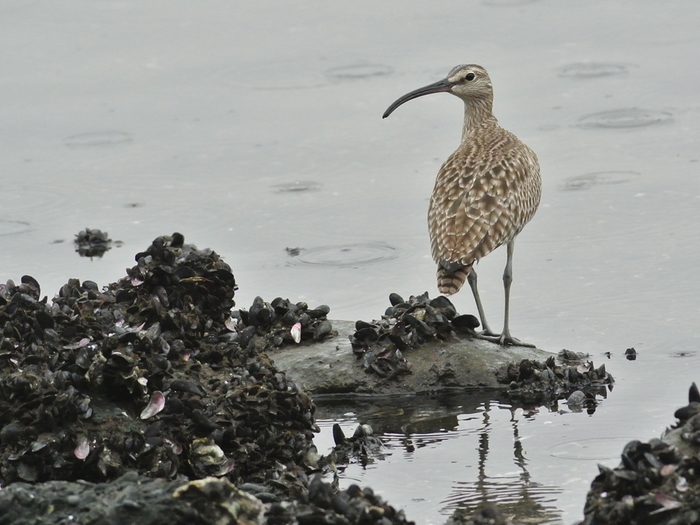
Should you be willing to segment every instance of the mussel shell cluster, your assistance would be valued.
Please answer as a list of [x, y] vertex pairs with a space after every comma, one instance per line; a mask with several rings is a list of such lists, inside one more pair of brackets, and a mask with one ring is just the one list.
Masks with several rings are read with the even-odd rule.
[[498, 381], [503, 384], [509, 384], [508, 396], [512, 399], [527, 404], [536, 404], [549, 405], [556, 404], [557, 400], [568, 399], [576, 390], [588, 395], [588, 410], [594, 409], [596, 395], [607, 397], [607, 389], [612, 390], [614, 379], [612, 375], [606, 371], [604, 364], [596, 368], [591, 360], [572, 364], [559, 364], [553, 355], [543, 362], [529, 359], [509, 363], [500, 368], [496, 373]]
[[75, 237], [74, 242], [76, 249], [80, 256], [85, 257], [102, 257], [107, 250], [111, 249], [112, 241], [109, 237], [107, 232], [103, 232], [98, 229], [93, 229], [88, 228], [80, 231]]
[[428, 341], [447, 340], [458, 335], [473, 336], [480, 322], [472, 315], [458, 315], [454, 306], [446, 296], [439, 296], [431, 300], [426, 292], [417, 296], [410, 296], [407, 302], [399, 294], [393, 293], [389, 296], [390, 306], [380, 320], [369, 322], [358, 320], [355, 326], [356, 330], [350, 338], [354, 353], [361, 358], [364, 368], [383, 377], [394, 377], [411, 369], [403, 354], [410, 348], [415, 348]]
[[306, 302], [300, 302], [294, 303], [289, 300], [278, 297], [268, 304], [258, 295], [248, 310], [242, 309], [231, 312], [231, 319], [227, 324], [242, 349], [254, 353], [291, 344], [297, 344], [303, 341], [320, 341], [333, 334], [333, 328], [331, 323], [327, 318], [331, 308], [326, 305], [320, 305], [315, 308], [310, 308]]
[[680, 422], [673, 428], [668, 430], [661, 439], [652, 438], [649, 442], [631, 441], [623, 449], [619, 466], [613, 469], [599, 465], [599, 474], [593, 481], [586, 500], [583, 524], [589, 525], [604, 523], [613, 525], [633, 523], [689, 524], [700, 522], [700, 409], [700, 394], [694, 382], [689, 391], [689, 404], [675, 412]]
[[406, 519], [403, 511], [394, 508], [368, 487], [362, 489], [357, 485], [351, 485], [345, 490], [337, 491], [329, 484], [323, 481], [321, 475], [316, 475], [310, 480], [308, 492], [308, 501], [299, 501], [291, 503], [273, 503], [265, 514], [267, 525], [285, 525], [291, 523], [329, 525], [347, 524], [368, 525], [413, 525], [413, 522]]
[[315, 426], [313, 401], [266, 358], [244, 352], [228, 327], [236, 284], [230, 268], [215, 252], [185, 244], [181, 234], [156, 238], [147, 250], [136, 255], [136, 265], [127, 270], [127, 277], [100, 290], [94, 282], [71, 279], [49, 304], [35, 279], [25, 275], [18, 286], [12, 280], [0, 286], [0, 483], [4, 485], [20, 480], [32, 482], [56, 479], [106, 481], [132, 470], [148, 476], [173, 478], [180, 474], [193, 478], [211, 475], [237, 480], [282, 479], [286, 471], [297, 469], [310, 454]]
[[340, 425], [336, 423], [332, 428], [332, 432], [335, 444], [330, 454], [322, 459], [326, 462], [331, 462], [336, 465], [346, 465], [354, 462], [362, 464], [364, 466], [374, 461], [375, 458], [384, 459], [384, 445], [381, 439], [373, 434], [373, 430], [369, 424], [359, 424], [356, 428], [352, 436], [346, 437]]

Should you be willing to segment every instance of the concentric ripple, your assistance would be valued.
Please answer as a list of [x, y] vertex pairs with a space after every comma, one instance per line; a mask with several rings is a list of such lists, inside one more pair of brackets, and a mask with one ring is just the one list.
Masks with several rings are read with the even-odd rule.
[[331, 246], [323, 246], [300, 250], [299, 255], [287, 264], [323, 267], [345, 268], [365, 266], [385, 261], [396, 259], [399, 255], [398, 249], [385, 243], [359, 243]]
[[578, 127], [586, 129], [602, 128], [605, 129], [623, 129], [643, 127], [667, 123], [673, 121], [673, 115], [665, 111], [652, 110], [637, 108], [625, 108], [621, 109], [600, 112], [584, 116], [579, 120]]
[[328, 84], [329, 80], [322, 72], [320, 68], [312, 62], [299, 60], [287, 60], [283, 61], [276, 61], [258, 62], [227, 69], [221, 69], [211, 72], [216, 81], [225, 84], [241, 85], [262, 91], [295, 90], [317, 88]]
[[94, 132], [84, 133], [67, 137], [64, 141], [65, 145], [71, 148], [80, 148], [100, 146], [108, 146], [126, 143], [133, 141], [131, 134], [119, 131], [103, 131], [101, 132]]
[[619, 458], [620, 452], [628, 442], [635, 438], [621, 437], [602, 437], [568, 441], [550, 447], [550, 454], [552, 457], [587, 461], [594, 460], [613, 460]]
[[324, 73], [330, 78], [337, 81], [364, 79], [373, 77], [391, 75], [394, 69], [389, 66], [381, 64], [371, 64], [359, 64], [330, 68]]
[[581, 62], [566, 65], [557, 69], [559, 77], [582, 78], [595, 78], [604, 77], [627, 74], [631, 68], [636, 66], [619, 63], [590, 62]]
[[11, 220], [6, 220], [0, 219], [0, 236], [7, 236], [21, 234], [30, 232], [34, 229], [30, 223], [25, 221]]
[[560, 191], [578, 191], [587, 190], [597, 185], [606, 185], [627, 183], [640, 176], [640, 173], [632, 171], [605, 171], [601, 172], [597, 172], [571, 177], [564, 180], [560, 187]]

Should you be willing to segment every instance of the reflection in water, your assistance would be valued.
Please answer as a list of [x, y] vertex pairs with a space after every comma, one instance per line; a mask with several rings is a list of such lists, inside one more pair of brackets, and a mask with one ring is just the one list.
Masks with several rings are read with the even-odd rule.
[[[333, 424], [335, 413], [340, 421], [350, 408], [356, 421], [370, 424], [386, 446], [387, 454], [376, 460], [392, 461], [391, 451], [403, 450], [404, 454], [396, 458], [403, 462], [418, 461], [418, 456], [435, 454], [436, 450], [449, 449], [455, 460], [467, 463], [467, 480], [464, 470], [452, 470], [449, 475], [453, 476], [445, 488], [449, 493], [432, 494], [428, 492], [412, 495], [412, 501], [430, 500], [441, 504], [440, 514], [445, 515], [471, 511], [487, 503], [498, 505], [502, 511], [519, 519], [536, 519], [538, 523], [560, 520], [562, 515], [556, 506], [557, 498], [562, 492], [560, 488], [534, 481], [527, 467], [528, 461], [519, 426], [523, 416], [517, 407], [492, 400], [493, 395], [479, 394], [423, 399], [413, 398], [378, 400], [373, 404], [356, 399], [355, 403], [336, 400], [322, 400], [317, 404], [320, 417], [331, 417], [328, 421], [318, 421], [321, 427], [326, 428]], [[366, 464], [341, 470], [341, 479], [364, 484], [363, 476], [354, 469], [365, 468]], [[495, 418], [502, 425], [494, 426], [494, 416], [509, 412], [508, 425], [513, 439], [505, 438], [502, 417]], [[523, 418], [531, 421], [536, 411], [528, 411]], [[516, 466], [515, 473], [508, 464]], [[503, 450], [504, 444], [510, 451]], [[431, 474], [423, 473], [426, 478]]]
[[497, 504], [506, 515], [515, 515], [519, 520], [536, 518], [539, 523], [556, 520], [561, 516], [555, 505], [557, 495], [561, 493], [561, 489], [533, 482], [526, 467], [527, 463], [519, 433], [518, 420], [515, 416], [515, 411], [511, 409], [511, 426], [513, 434], [513, 462], [521, 473], [501, 476], [488, 476], [486, 472], [490, 453], [490, 437], [491, 429], [490, 420], [491, 402], [484, 404], [482, 416], [483, 420], [479, 435], [477, 480], [471, 481], [458, 481], [454, 483], [453, 493], [443, 501], [446, 510], [473, 509], [486, 504]]

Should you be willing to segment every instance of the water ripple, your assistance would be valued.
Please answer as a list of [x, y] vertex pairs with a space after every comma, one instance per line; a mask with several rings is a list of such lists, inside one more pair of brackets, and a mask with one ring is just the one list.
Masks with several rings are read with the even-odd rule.
[[561, 67], [556, 70], [560, 77], [565, 77], [582, 79], [591, 78], [596, 78], [627, 74], [636, 65], [617, 63], [593, 62], [582, 62], [580, 63], [574, 63]]
[[602, 171], [566, 178], [560, 186], [560, 191], [579, 191], [591, 189], [593, 186], [602, 185], [620, 184], [629, 182], [639, 177], [641, 173], [633, 171]]
[[400, 253], [398, 249], [385, 243], [358, 243], [330, 246], [322, 246], [299, 250], [299, 254], [288, 264], [323, 267], [345, 268], [365, 266], [398, 258]]
[[586, 129], [625, 129], [643, 127], [667, 123], [673, 121], [673, 115], [667, 111], [652, 110], [637, 108], [621, 108], [623, 109], [610, 110], [587, 115], [581, 118], [576, 126]]

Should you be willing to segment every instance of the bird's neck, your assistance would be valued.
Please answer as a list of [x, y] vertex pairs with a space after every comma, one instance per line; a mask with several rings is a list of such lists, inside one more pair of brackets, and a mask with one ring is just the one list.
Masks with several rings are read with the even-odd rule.
[[492, 112], [492, 99], [471, 99], [464, 102], [465, 107], [462, 142], [466, 140], [472, 131], [480, 127], [487, 125], [494, 125], [498, 123]]

